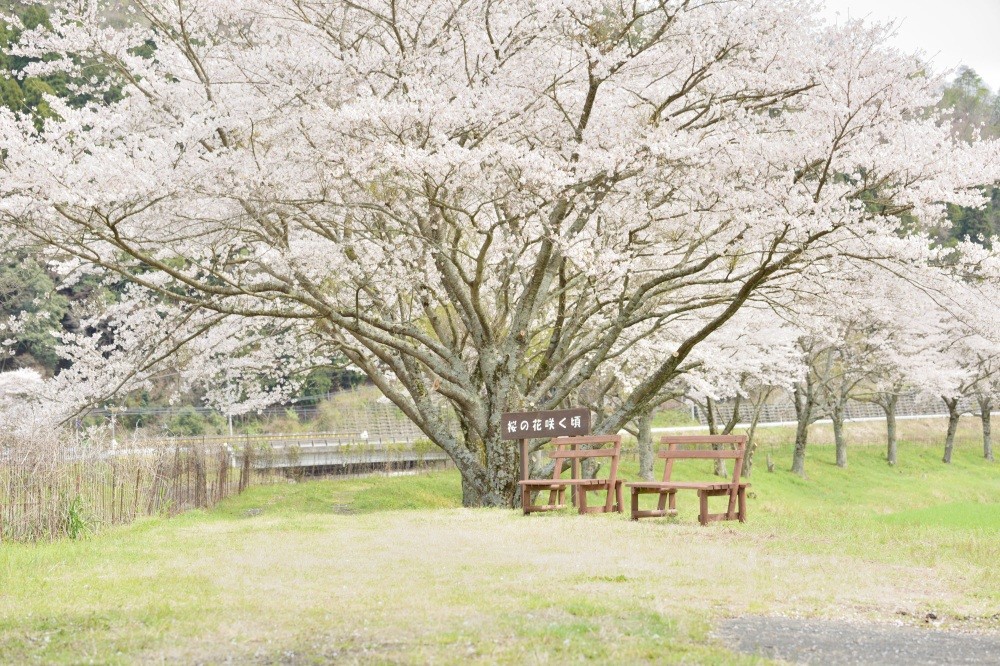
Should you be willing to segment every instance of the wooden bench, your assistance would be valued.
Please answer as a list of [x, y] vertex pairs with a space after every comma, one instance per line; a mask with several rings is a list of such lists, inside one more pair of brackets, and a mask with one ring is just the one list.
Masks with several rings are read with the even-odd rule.
[[[565, 509], [565, 489], [574, 489], [575, 501], [580, 514], [598, 512], [623, 511], [622, 482], [617, 476], [621, 447], [621, 436], [615, 435], [593, 436], [562, 437], [551, 439], [554, 449], [549, 455], [553, 461], [553, 473], [550, 478], [523, 480], [519, 482], [522, 490], [522, 505], [525, 516], [532, 512]], [[601, 479], [582, 478], [582, 464], [585, 459], [610, 458], [609, 478]], [[602, 505], [587, 507], [587, 492], [603, 491], [607, 493], [605, 501]], [[548, 503], [543, 505], [531, 504], [531, 494], [549, 490]], [[571, 476], [567, 479], [562, 477], [566, 460], [571, 462]], [[611, 448], [580, 448], [578, 447], [611, 444]]]
[[[634, 521], [644, 517], [676, 515], [676, 494], [678, 490], [690, 489], [697, 491], [700, 503], [699, 522], [705, 526], [709, 521], [738, 519], [741, 523], [746, 521], [746, 489], [750, 484], [740, 479], [747, 438], [742, 435], [700, 435], [696, 436], [666, 436], [661, 439], [661, 444], [666, 444], [668, 449], [659, 451], [658, 457], [666, 460], [662, 482], [638, 482], [625, 484], [631, 488], [631, 516]], [[674, 463], [676, 459], [732, 460], [734, 465], [731, 481], [703, 482], [679, 482], [670, 480]], [[710, 514], [708, 510], [708, 498], [715, 496], [728, 496], [728, 507], [725, 513]], [[658, 494], [659, 498], [656, 510], [639, 510], [639, 498], [640, 494]], [[732, 450], [682, 449], [678, 447], [705, 444], [717, 445], [721, 444], [734, 445]]]

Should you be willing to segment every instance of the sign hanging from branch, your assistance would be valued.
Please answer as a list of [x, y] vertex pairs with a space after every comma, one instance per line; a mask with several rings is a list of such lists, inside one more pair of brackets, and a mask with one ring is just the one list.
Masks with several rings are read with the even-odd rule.
[[502, 434], [502, 440], [538, 439], [566, 436], [590, 435], [591, 419], [590, 410], [583, 408], [577, 409], [505, 413], [501, 416]]

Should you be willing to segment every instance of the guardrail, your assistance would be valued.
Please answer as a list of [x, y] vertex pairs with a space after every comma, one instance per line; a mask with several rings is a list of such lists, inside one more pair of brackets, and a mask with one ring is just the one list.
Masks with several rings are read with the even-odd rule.
[[[362, 471], [366, 470], [407, 468], [448, 462], [449, 458], [445, 452], [427, 440], [403, 441], [388, 440], [374, 441], [364, 438], [362, 433], [301, 433], [289, 434], [273, 433], [256, 435], [161, 438], [150, 440], [136, 440], [126, 449], [132, 451], [163, 446], [186, 448], [203, 447], [222, 447], [229, 451], [230, 463], [233, 467], [250, 466], [255, 469], [298, 470], [304, 474], [313, 474]], [[245, 459], [245, 451], [250, 451], [249, 462]]]

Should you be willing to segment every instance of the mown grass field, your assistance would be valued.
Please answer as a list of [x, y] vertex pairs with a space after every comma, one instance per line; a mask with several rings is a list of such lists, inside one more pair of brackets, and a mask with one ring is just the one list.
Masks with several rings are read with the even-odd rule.
[[[460, 508], [460, 482], [454, 470], [416, 476], [329, 480], [255, 488], [206, 512], [191, 512], [172, 519], [149, 519], [78, 541], [0, 546], [0, 663], [562, 663], [584, 659], [602, 662], [764, 663], [761, 659], [733, 654], [711, 632], [718, 619], [745, 614], [774, 614], [922, 624], [931, 611], [939, 628], [1000, 633], [1000, 465], [985, 463], [970, 420], [950, 467], [940, 463], [939, 428], [919, 422], [902, 422], [901, 465], [887, 468], [881, 445], [852, 445], [849, 470], [835, 468], [832, 445], [820, 443], [810, 449], [807, 481], [789, 474], [788, 431], [769, 431], [754, 470], [749, 522], [697, 526], [695, 494], [679, 496], [680, 517], [634, 523], [619, 515], [578, 516], [571, 513], [523, 516], [517, 511]], [[878, 431], [867, 424], [851, 428], [856, 441], [877, 441]], [[776, 472], [766, 473], [764, 454], [774, 457]], [[635, 462], [628, 462], [622, 476], [635, 479]]]

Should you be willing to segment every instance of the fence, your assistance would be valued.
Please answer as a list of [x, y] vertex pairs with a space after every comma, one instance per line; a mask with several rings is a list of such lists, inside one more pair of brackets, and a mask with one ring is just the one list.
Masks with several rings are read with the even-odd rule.
[[267, 483], [283, 475], [273, 466], [257, 464], [258, 450], [251, 446], [240, 452], [221, 445], [169, 444], [122, 449], [103, 444], [69, 447], [53, 439], [37, 438], [9, 438], [0, 443], [0, 541], [29, 541], [67, 536], [76, 537], [103, 526], [128, 523], [142, 516], [172, 514], [194, 508], [206, 508], [254, 484]]
[[[318, 429], [328, 429], [343, 437], [356, 437], [362, 433], [367, 433], [368, 442], [400, 442], [413, 443], [425, 437], [418, 427], [396, 406], [370, 398], [372, 392], [343, 391], [336, 394], [328, 394], [314, 398], [340, 396], [346, 404], [319, 406], [304, 406], [299, 404], [272, 406], [261, 411], [253, 418], [264, 420], [292, 413], [298, 418], [318, 419], [322, 422], [315, 424]], [[212, 408], [187, 406], [183, 407], [138, 407], [115, 410], [114, 415], [121, 421], [133, 417], [169, 417], [189, 412], [193, 412], [205, 416], [215, 415], [224, 420], [224, 416]], [[93, 409], [88, 414], [110, 420], [113, 413], [106, 409]]]
[[[948, 414], [942, 399], [909, 394], [899, 396], [896, 409], [897, 416], [937, 416]], [[762, 405], [759, 423], [775, 423], [794, 422], [796, 418], [795, 408], [789, 396], [781, 396], [776, 401]], [[884, 418], [885, 414], [881, 406], [868, 402], [849, 400], [846, 406], [845, 419]], [[731, 419], [734, 407], [732, 402], [716, 403], [717, 422], [724, 424]], [[746, 402], [741, 402], [738, 421], [747, 423], [752, 420], [754, 406]], [[972, 399], [965, 398], [960, 401], [959, 407], [964, 413], [978, 413], [978, 407]], [[694, 406], [692, 415], [703, 425], [707, 425], [707, 417], [703, 409]]]
[[256, 437], [211, 437], [135, 440], [125, 448], [104, 443], [70, 446], [56, 437], [8, 438], [0, 440], [0, 542], [75, 537], [103, 526], [127, 523], [148, 515], [170, 515], [194, 508], [208, 508], [251, 485], [297, 479], [310, 475], [334, 473], [346, 474], [430, 467], [448, 463], [448, 455], [427, 441], [363, 440], [352, 434], [317, 433], [306, 435], [264, 435]]

